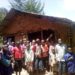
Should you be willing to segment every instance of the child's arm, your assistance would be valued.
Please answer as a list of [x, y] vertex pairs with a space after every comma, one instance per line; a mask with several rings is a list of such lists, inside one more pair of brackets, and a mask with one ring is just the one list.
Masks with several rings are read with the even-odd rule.
[[70, 54], [65, 54], [64, 56], [64, 60], [67, 61], [73, 60], [73, 56], [69, 55]]
[[73, 60], [73, 57], [72, 56], [68, 58], [68, 61]]

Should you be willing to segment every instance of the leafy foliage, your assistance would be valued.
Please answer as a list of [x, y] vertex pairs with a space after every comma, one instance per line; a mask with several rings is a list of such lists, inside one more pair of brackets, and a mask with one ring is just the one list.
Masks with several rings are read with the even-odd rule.
[[[5, 17], [7, 13], [7, 10], [4, 8], [0, 8], [0, 26], [1, 24], [1, 23]], [[2, 43], [3, 39], [0, 35], [0, 45]], [[1, 33], [1, 32], [0, 31], [0, 33]]]
[[4, 8], [0, 8], [0, 24], [6, 15], [8, 11]]
[[36, 13], [41, 14], [42, 14], [45, 12], [43, 11], [44, 5], [42, 5], [40, 1], [34, 0], [12, 0], [14, 2], [11, 2], [11, 0], [10, 0], [11, 5], [12, 5], [13, 8], [23, 11]]

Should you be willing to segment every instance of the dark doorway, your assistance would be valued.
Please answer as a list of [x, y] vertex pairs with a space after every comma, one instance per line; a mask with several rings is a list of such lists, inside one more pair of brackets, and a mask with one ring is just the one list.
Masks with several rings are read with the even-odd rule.
[[6, 38], [8, 39], [7, 40], [10, 42], [15, 41], [15, 37], [14, 36], [10, 36]]
[[41, 32], [39, 30], [38, 32], [28, 33], [28, 38], [31, 42], [33, 39], [37, 39], [37, 38], [41, 39]]
[[43, 39], [45, 39], [45, 41], [48, 37], [49, 39], [54, 41], [55, 39], [55, 35], [54, 31], [50, 30], [43, 30]]
[[10, 42], [14, 42], [15, 41], [15, 37], [13, 36], [6, 36], [8, 37], [4, 37], [4, 41]]
[[54, 40], [55, 42], [55, 34], [53, 30], [41, 30], [43, 31], [31, 32], [33, 33], [28, 33], [28, 38], [31, 42], [33, 39], [38, 39], [36, 38], [43, 39], [47, 40], [45, 39], [50, 38], [50, 40]]

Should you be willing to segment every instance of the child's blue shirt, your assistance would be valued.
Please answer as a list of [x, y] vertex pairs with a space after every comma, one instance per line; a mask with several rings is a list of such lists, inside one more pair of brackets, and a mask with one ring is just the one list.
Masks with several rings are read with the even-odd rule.
[[[75, 73], [75, 54], [71, 52], [67, 52], [64, 56], [64, 58], [67, 63], [67, 69], [69, 73]], [[68, 60], [71, 56], [73, 59], [69, 60]]]

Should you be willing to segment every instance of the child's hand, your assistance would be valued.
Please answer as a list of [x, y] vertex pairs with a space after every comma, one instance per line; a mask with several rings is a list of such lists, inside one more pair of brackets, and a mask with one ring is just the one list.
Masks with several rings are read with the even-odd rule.
[[68, 60], [73, 60], [73, 57], [69, 57]]

